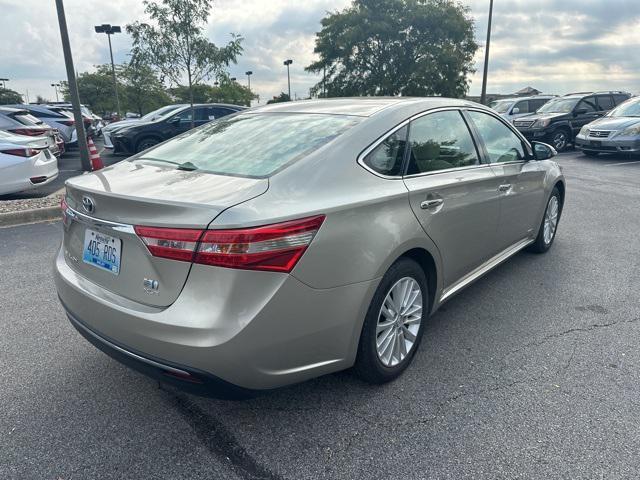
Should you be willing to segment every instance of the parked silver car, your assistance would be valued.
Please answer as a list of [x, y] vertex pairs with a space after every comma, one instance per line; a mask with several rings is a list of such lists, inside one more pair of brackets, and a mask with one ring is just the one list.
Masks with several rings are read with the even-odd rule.
[[550, 100], [557, 97], [553, 95], [536, 95], [538, 96], [520, 97], [501, 99], [491, 102], [490, 107], [509, 121], [513, 121], [517, 118], [537, 112], [538, 109], [544, 105]]
[[367, 382], [386, 382], [401, 374], [415, 355], [429, 315], [464, 287], [525, 247], [544, 253], [553, 243], [565, 199], [565, 182], [551, 147], [540, 143], [529, 144], [511, 125], [490, 109], [471, 102], [441, 98], [360, 98], [281, 103], [241, 112], [194, 129], [106, 169], [69, 180], [63, 206], [64, 240], [54, 267], [58, 294], [72, 324], [95, 346], [148, 375], [196, 393], [233, 397], [282, 386], [353, 366]]
[[634, 97], [621, 104], [604, 117], [596, 120], [584, 126], [576, 137], [576, 147], [580, 149], [588, 156], [596, 156], [601, 153], [640, 153], [640, 97]]

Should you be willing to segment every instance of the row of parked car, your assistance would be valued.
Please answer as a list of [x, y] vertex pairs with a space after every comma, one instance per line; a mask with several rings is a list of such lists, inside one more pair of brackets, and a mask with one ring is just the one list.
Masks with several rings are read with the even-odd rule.
[[[28, 104], [0, 106], [0, 196], [31, 189], [52, 182], [58, 175], [58, 159], [68, 147], [78, 144], [74, 117], [69, 104], [58, 103], [45, 105], [39, 104]], [[99, 135], [103, 124], [102, 119], [91, 112], [86, 106], [82, 106], [82, 112], [85, 129], [89, 135]]]
[[490, 106], [503, 116], [513, 122], [514, 126], [530, 140], [544, 141], [554, 146], [560, 152], [572, 144], [589, 156], [595, 156], [601, 153], [640, 153], [640, 97], [632, 97], [628, 92], [614, 91], [601, 92], [584, 92], [572, 93], [562, 96], [539, 96], [504, 99], [493, 102]]

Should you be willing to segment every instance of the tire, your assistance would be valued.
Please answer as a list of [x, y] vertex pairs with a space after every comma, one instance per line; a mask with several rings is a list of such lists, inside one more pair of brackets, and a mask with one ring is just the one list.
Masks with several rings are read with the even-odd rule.
[[[545, 212], [535, 241], [528, 248], [529, 251], [536, 253], [544, 253], [548, 251], [552, 245], [556, 235], [558, 226], [561, 216], [563, 206], [562, 202], [562, 198], [557, 187], [554, 187], [550, 196], [546, 203]], [[556, 206], [555, 211], [555, 222], [550, 237], [548, 236], [545, 224], [549, 220], [548, 215], [553, 215], [553, 205], [554, 201]], [[551, 228], [550, 223], [548, 228]]]
[[553, 132], [549, 137], [549, 143], [559, 152], [566, 150], [571, 140], [571, 137], [568, 131], [563, 128], [561, 128]]
[[[401, 258], [392, 265], [382, 279], [373, 297], [363, 324], [354, 371], [364, 381], [375, 384], [381, 384], [397, 378], [410, 364], [419, 346], [430, 309], [426, 275], [422, 268], [414, 261], [408, 258]], [[393, 314], [391, 305], [395, 296], [410, 300], [415, 295], [415, 300], [407, 304], [403, 311], [410, 313], [395, 320], [388, 319]], [[386, 328], [378, 332], [378, 324], [387, 324]], [[411, 294], [401, 295], [406, 291], [406, 287], [410, 287]], [[418, 302], [421, 302], [421, 310], [415, 312]], [[390, 307], [383, 314], [383, 304]], [[404, 345], [404, 357], [402, 348]], [[415, 294], [419, 290], [419, 295]]]
[[154, 146], [160, 143], [160, 142], [161, 141], [154, 137], [145, 137], [138, 141], [137, 145], [136, 146], [136, 153], [138, 153]]
[[597, 157], [599, 154], [599, 152], [595, 151], [593, 151], [583, 150], [583, 154], [586, 156], [591, 157]]

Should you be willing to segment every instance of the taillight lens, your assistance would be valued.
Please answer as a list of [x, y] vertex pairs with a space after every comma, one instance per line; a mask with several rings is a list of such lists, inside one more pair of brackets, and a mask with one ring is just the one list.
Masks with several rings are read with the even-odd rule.
[[39, 154], [41, 150], [30, 148], [25, 148], [21, 149], [12, 149], [0, 150], [0, 153], [28, 158], [28, 157], [32, 157]]
[[209, 265], [240, 269], [285, 272], [290, 272], [300, 259], [325, 219], [324, 214], [302, 219], [264, 226], [241, 229], [215, 230], [198, 230], [146, 227], [136, 226], [135, 230], [146, 245], [152, 255], [160, 257]]
[[71, 126], [75, 125], [75, 120], [71, 119], [67, 120], [62, 120], [58, 122], [60, 123], [67, 126]]
[[20, 135], [35, 136], [39, 136], [43, 135], [47, 133], [47, 130], [43, 129], [32, 129], [16, 128], [18, 129], [14, 129], [8, 130], [11, 132]]
[[152, 255], [159, 257], [183, 261], [192, 261], [196, 245], [198, 240], [202, 234], [202, 230], [190, 229], [179, 229], [136, 226], [135, 230], [137, 234], [143, 241]]

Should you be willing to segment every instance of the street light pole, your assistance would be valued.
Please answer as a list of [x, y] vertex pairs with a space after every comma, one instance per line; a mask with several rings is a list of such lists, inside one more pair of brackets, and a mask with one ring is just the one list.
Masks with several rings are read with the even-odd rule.
[[290, 78], [290, 65], [294, 62], [290, 59], [284, 60], [284, 64], [287, 68], [287, 72], [288, 90], [288, 95], [289, 101], [291, 101], [291, 97]]
[[52, 83], [51, 86], [55, 88], [54, 89], [56, 97], [56, 102], [59, 102], [58, 91], [58, 87], [62, 86], [59, 84]]
[[252, 71], [248, 71], [244, 73], [247, 75], [248, 83], [248, 89], [251, 90], [251, 87], [250, 78], [253, 73]]
[[64, 57], [67, 74], [67, 78], [73, 111], [82, 168], [86, 171], [92, 171], [89, 155], [87, 141], [85, 134], [83, 118], [80, 107], [80, 103], [73, 62], [68, 33], [64, 9], [63, 0], [56, 0], [56, 5], [58, 18]]
[[487, 79], [488, 73], [489, 52], [490, 48], [491, 28], [492, 22], [493, 0], [490, 0], [490, 4], [488, 21], [487, 38], [485, 48], [485, 56], [483, 76], [482, 89], [480, 101], [481, 104], [485, 104], [486, 100]]
[[96, 33], [105, 33], [108, 38], [110, 57], [112, 69], [112, 75], [113, 79], [117, 110], [118, 115], [120, 115], [120, 106], [118, 90], [115, 69], [112, 50], [111, 38], [111, 34], [120, 33], [122, 27], [108, 24], [102, 24], [94, 27]]

